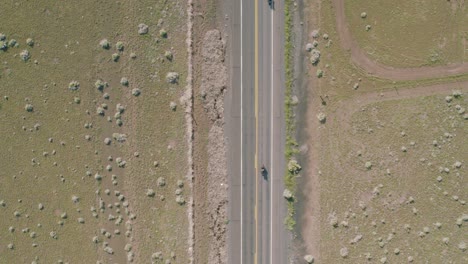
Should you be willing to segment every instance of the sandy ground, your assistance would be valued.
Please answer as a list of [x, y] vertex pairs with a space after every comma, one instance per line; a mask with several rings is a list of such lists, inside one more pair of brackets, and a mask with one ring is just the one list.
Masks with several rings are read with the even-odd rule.
[[[303, 184], [301, 188], [301, 192], [304, 198], [304, 207], [308, 210], [300, 216], [301, 234], [304, 244], [304, 252], [313, 254], [316, 259], [320, 259], [319, 247], [320, 243], [320, 206], [319, 202], [320, 192], [320, 185], [317, 160], [320, 147], [320, 138], [324, 136], [318, 128], [316, 115], [318, 114], [321, 104], [319, 94], [317, 78], [308, 78], [306, 87], [307, 91], [306, 99], [308, 107], [306, 115], [307, 122], [304, 127], [305, 143], [301, 148], [301, 153], [307, 156]], [[440, 77], [468, 73], [468, 64], [453, 64], [444, 66], [413, 68], [394, 68], [379, 64], [369, 59], [352, 38], [345, 20], [343, 0], [332, 0], [336, 14], [337, 29], [339, 34], [339, 42], [343, 49], [351, 51], [351, 62], [371, 75], [394, 80], [415, 80], [425, 78]], [[383, 93], [375, 91], [365, 94], [360, 94], [352, 98], [339, 102], [338, 111], [333, 115], [334, 119], [327, 120], [327, 122], [339, 122], [346, 125], [353, 112], [359, 110], [361, 106], [371, 103], [387, 100], [409, 98], [438, 94], [446, 94], [455, 89], [462, 89], [468, 86], [468, 82], [417, 87], [412, 87], [390, 91]], [[312, 18], [307, 16], [304, 20], [306, 30], [318, 24], [320, 19], [317, 15]], [[320, 7], [320, 0], [313, 3], [314, 7]]]

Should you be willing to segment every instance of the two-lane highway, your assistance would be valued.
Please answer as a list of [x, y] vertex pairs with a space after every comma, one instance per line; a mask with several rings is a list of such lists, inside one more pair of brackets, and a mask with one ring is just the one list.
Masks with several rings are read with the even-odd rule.
[[[231, 89], [229, 89], [225, 99], [226, 110], [231, 114], [226, 116], [226, 122], [229, 150], [230, 191], [229, 230], [228, 240], [229, 246], [229, 263], [241, 264], [254, 263], [287, 263], [286, 249], [287, 235], [283, 223], [286, 211], [285, 204], [282, 196], [284, 167], [285, 169], [284, 153], [285, 134], [283, 112], [284, 99], [283, 48], [283, 7], [281, 1], [276, 1], [274, 9], [270, 8], [267, 0], [237, 0], [230, 2], [230, 33], [229, 46], [231, 51], [230, 62]], [[259, 172], [263, 163], [267, 170], [264, 178]]]

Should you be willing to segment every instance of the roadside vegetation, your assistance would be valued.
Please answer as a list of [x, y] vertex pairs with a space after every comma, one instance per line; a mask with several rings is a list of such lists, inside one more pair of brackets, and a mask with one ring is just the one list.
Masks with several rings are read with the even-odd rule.
[[[286, 135], [285, 158], [288, 163], [285, 174], [284, 179], [286, 189], [284, 195], [288, 204], [288, 213], [285, 219], [285, 224], [288, 230], [292, 231], [296, 224], [294, 203], [295, 205], [294, 195], [296, 191], [296, 178], [297, 174], [300, 170], [300, 166], [294, 158], [294, 155], [298, 152], [297, 149], [298, 144], [295, 139], [295, 131], [294, 104], [293, 99], [294, 77], [294, 70], [293, 55], [294, 51], [293, 42], [293, 12], [291, 9], [293, 8], [291, 0], [286, 0], [284, 4], [285, 12], [285, 51], [284, 55], [285, 61], [285, 77], [286, 81], [285, 86], [285, 111]], [[289, 163], [295, 163], [297, 166], [290, 167]]]

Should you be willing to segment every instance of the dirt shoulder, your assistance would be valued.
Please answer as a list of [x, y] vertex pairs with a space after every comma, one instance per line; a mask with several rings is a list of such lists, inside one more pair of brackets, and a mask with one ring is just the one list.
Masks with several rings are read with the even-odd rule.
[[215, 28], [220, 28], [220, 21], [221, 4], [214, 0], [196, 0], [194, 6], [193, 63], [200, 66], [194, 68], [193, 82], [194, 96], [194, 147], [193, 151], [194, 165], [194, 240], [194, 263], [227, 263], [226, 229], [227, 213], [227, 185], [226, 144], [224, 138], [223, 98], [228, 78], [224, 63], [225, 45], [224, 34]]
[[336, 25], [340, 40], [340, 44], [344, 50], [349, 50], [351, 54], [351, 62], [369, 74], [379, 77], [398, 81], [423, 79], [428, 78], [437, 78], [458, 75], [468, 73], [468, 64], [451, 64], [443, 66], [431, 67], [427, 66], [415, 68], [395, 68], [384, 65], [371, 60], [359, 46], [357, 42], [353, 38], [346, 20], [344, 6], [344, 0], [332, 0], [335, 9]]

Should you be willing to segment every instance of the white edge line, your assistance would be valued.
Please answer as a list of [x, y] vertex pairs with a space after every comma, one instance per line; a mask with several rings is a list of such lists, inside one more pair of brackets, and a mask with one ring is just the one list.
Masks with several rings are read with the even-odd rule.
[[271, 144], [270, 152], [271, 174], [270, 179], [271, 183], [270, 192], [270, 263], [273, 263], [273, 225], [273, 166], [273, 150], [274, 146], [273, 141], [274, 128], [273, 124], [274, 118], [273, 119], [274, 114], [273, 109], [274, 98], [273, 83], [273, 63], [274, 59], [273, 54], [273, 49], [274, 45], [273, 38], [273, 30], [274, 26], [273, 21], [274, 15], [274, 11], [275, 10], [271, 9], [271, 125], [270, 146]]
[[[271, 114], [271, 132], [270, 141], [271, 148], [274, 148], [273, 140], [274, 126], [273, 127], [274, 120], [273, 116], [275, 114], [273, 110], [274, 100], [273, 101], [274, 95], [274, 83], [273, 78], [274, 74], [273, 69], [274, 59], [273, 52], [274, 40], [273, 36], [275, 31], [273, 30], [275, 26], [273, 22], [274, 15], [274, 11], [275, 10], [271, 9], [271, 75]], [[273, 149], [270, 149], [270, 158], [272, 166], [271, 167], [271, 179], [270, 202], [270, 255], [271, 253], [270, 259], [270, 263], [273, 264], [273, 226], [273, 190], [274, 192], [273, 185]]]
[[243, 17], [242, 10], [243, 6], [242, 4], [243, 0], [240, 0], [240, 90], [241, 88], [240, 94], [241, 98], [240, 115], [240, 120], [241, 124], [240, 125], [241, 131], [240, 135], [241, 139], [240, 156], [241, 156], [240, 163], [241, 191], [240, 196], [241, 196], [240, 217], [240, 230], [241, 228], [240, 237], [241, 235], [240, 242], [240, 263], [243, 264], [243, 156], [243, 116], [243, 69], [242, 71], [243, 64], [243, 60], [242, 56], [243, 52], [242, 40], [243, 36]]

